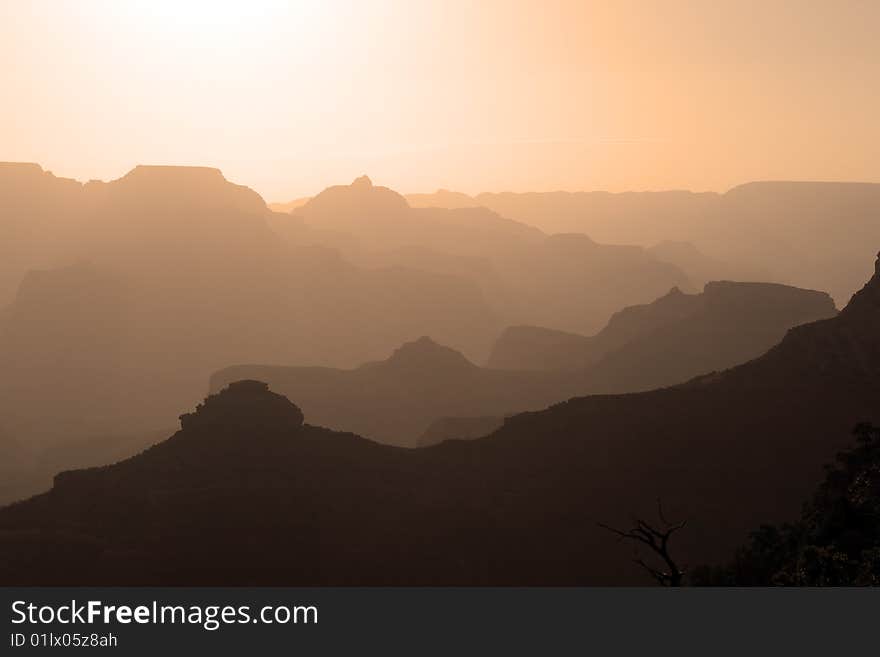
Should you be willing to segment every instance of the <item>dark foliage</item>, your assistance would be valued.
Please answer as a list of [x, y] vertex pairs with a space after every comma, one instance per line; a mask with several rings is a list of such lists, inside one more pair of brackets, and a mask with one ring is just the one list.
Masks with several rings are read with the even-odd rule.
[[827, 467], [825, 479], [809, 502], [805, 505], [800, 519], [793, 523], [778, 525], [765, 525], [752, 533], [749, 543], [738, 551], [732, 563], [720, 568], [703, 568], [693, 574], [694, 584], [735, 585], [851, 586], [880, 584], [880, 428], [863, 422], [855, 428], [856, 446], [837, 455], [835, 462]]

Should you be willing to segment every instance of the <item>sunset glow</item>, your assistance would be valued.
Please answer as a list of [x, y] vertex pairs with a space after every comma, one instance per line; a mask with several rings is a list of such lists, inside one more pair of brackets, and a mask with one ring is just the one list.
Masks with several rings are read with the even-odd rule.
[[[868, 605], [845, 590], [880, 583], [880, 0], [0, 0], [0, 603], [13, 613], [6, 635], [11, 647], [121, 647], [119, 654], [414, 654], [689, 654], [742, 638], [744, 653], [808, 654], [877, 641]], [[752, 602], [773, 587], [834, 587], [834, 596], [814, 595]], [[645, 594], [644, 586], [712, 588], [711, 597]]]
[[0, 39], [7, 93], [0, 110], [5, 159], [39, 161], [59, 173], [80, 178], [114, 178], [140, 162], [213, 164], [274, 200], [285, 200], [364, 172], [399, 189], [422, 191], [442, 186], [467, 191], [515, 189], [725, 189], [745, 180], [775, 178], [878, 180], [873, 154], [880, 148], [879, 106], [870, 81], [880, 78], [880, 57], [874, 31], [880, 9], [876, 3], [793, 3], [415, 2], [153, 2], [146, 0], [5, 3]]

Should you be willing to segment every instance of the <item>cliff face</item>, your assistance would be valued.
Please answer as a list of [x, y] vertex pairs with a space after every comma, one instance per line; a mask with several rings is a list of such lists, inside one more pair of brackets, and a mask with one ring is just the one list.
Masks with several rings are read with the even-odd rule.
[[533, 326], [510, 327], [504, 331], [493, 346], [488, 366], [503, 369], [540, 370], [581, 370], [594, 364], [608, 353], [620, 348], [637, 338], [680, 320], [694, 313], [701, 302], [699, 295], [684, 294], [678, 287], [674, 287], [665, 295], [648, 304], [627, 307], [613, 314], [605, 327], [595, 335], [590, 337]]
[[591, 338], [531, 327], [515, 327], [504, 332], [493, 348], [489, 365], [511, 369], [546, 370], [582, 370], [586, 375], [585, 390], [623, 392], [675, 384], [697, 375], [731, 367], [758, 356], [780, 341], [787, 330], [796, 325], [835, 316], [834, 303], [827, 294], [775, 284], [720, 282], [709, 282], [700, 295], [685, 294], [676, 288], [650, 304], [627, 308], [615, 314], [604, 329]]
[[828, 294], [773, 284], [717, 282], [707, 284], [691, 314], [650, 331], [603, 356], [587, 373], [593, 392], [632, 392], [676, 384], [709, 372], [725, 370], [758, 357], [781, 341], [789, 330], [800, 325], [833, 317], [837, 312]]
[[[870, 322], [876, 319], [877, 312], [880, 307], [880, 252], [874, 266], [874, 273], [871, 279], [854, 295], [841, 313], [848, 319], [844, 321], [856, 324], [863, 320]], [[872, 328], [867, 325], [866, 329]]]
[[[763, 368], [770, 372], [787, 372], [793, 377], [806, 377], [810, 379], [823, 375], [860, 381], [869, 386], [874, 384], [880, 371], [880, 253], [878, 255], [873, 276], [852, 298], [836, 318], [796, 327], [788, 332], [784, 340], [761, 359], [749, 364], [753, 368]], [[754, 376], [757, 370], [743, 367], [734, 372], [740, 377]]]

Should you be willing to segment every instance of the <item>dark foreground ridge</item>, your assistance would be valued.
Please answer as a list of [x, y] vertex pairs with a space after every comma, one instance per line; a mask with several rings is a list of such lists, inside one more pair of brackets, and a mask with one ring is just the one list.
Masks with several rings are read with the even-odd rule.
[[117, 465], [59, 475], [51, 492], [0, 510], [0, 584], [574, 584], [646, 583], [632, 561], [632, 552], [598, 528], [595, 523], [624, 524], [630, 513], [649, 514], [660, 496], [668, 516], [690, 521], [680, 536], [677, 558], [683, 564], [722, 563], [759, 524], [793, 518], [822, 477], [822, 465], [848, 444], [855, 422], [880, 420], [880, 264], [873, 277], [837, 317], [794, 328], [771, 352], [740, 367], [679, 386], [640, 394], [585, 397], [507, 419], [500, 429], [482, 440], [449, 442], [421, 450], [399, 449], [304, 424], [296, 406], [258, 382], [239, 382], [208, 398], [170, 439]]

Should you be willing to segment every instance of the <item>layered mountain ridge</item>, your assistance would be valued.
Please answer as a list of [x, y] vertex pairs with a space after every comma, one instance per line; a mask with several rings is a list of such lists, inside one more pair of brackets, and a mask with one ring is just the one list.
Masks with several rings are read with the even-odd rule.
[[[582, 232], [603, 243], [628, 243], [651, 248], [656, 255], [678, 265], [698, 284], [714, 278], [778, 282], [806, 288], [827, 290], [842, 307], [871, 272], [864, 264], [869, 262], [880, 239], [880, 225], [875, 218], [880, 212], [880, 184], [851, 182], [759, 181], [738, 185], [725, 193], [674, 191], [644, 192], [565, 192], [483, 193], [471, 198], [470, 203], [487, 207], [504, 216], [536, 226], [549, 233]], [[458, 206], [465, 202], [458, 193], [410, 196], [412, 204], [438, 206], [451, 202]], [[654, 247], [665, 242], [689, 243], [704, 255], [697, 259], [682, 248]]]
[[510, 327], [500, 335], [490, 356], [489, 365], [496, 368], [547, 371], [586, 370], [593, 391], [633, 391], [674, 384], [700, 374], [728, 368], [760, 355], [781, 340], [789, 328], [833, 316], [836, 312], [833, 301], [824, 293], [775, 284], [717, 281], [707, 283], [700, 294], [686, 294], [677, 288], [649, 304], [626, 308], [614, 315], [603, 330], [590, 337], [554, 331], [540, 327]]
[[483, 439], [450, 442], [420, 450], [404, 450], [303, 424], [299, 409], [258, 381], [236, 382], [209, 398], [172, 438], [118, 465], [59, 475], [51, 492], [0, 510], [0, 578], [4, 583], [177, 584], [588, 584], [641, 582], [630, 553], [595, 523], [621, 521], [631, 513], [647, 514], [661, 497], [667, 516], [690, 521], [675, 545], [677, 559], [686, 564], [723, 561], [753, 526], [791, 517], [821, 476], [822, 467], [848, 439], [849, 430], [857, 420], [877, 420], [880, 404], [880, 260], [872, 278], [839, 315], [792, 329], [777, 347], [747, 364], [678, 386], [639, 394], [589, 396], [508, 418], [500, 429]]
[[312, 422], [338, 430], [351, 431], [378, 441], [403, 446], [416, 446], [418, 437], [438, 418], [451, 416], [502, 415], [528, 409], [537, 409], [577, 393], [580, 387], [576, 377], [554, 373], [540, 374], [494, 370], [479, 367], [457, 351], [439, 344], [430, 338], [423, 337], [398, 347], [386, 360], [371, 362], [350, 370], [326, 368], [247, 365], [233, 366], [216, 372], [210, 379], [210, 391], [215, 392], [240, 379], [254, 379], [267, 382], [274, 390], [296, 400]]
[[350, 185], [332, 186], [292, 210], [288, 218], [272, 218], [274, 230], [288, 238], [336, 248], [352, 261], [365, 266], [424, 266], [435, 272], [474, 279], [499, 320], [508, 323], [528, 321], [567, 330], [596, 330], [621, 306], [648, 301], [673, 285], [689, 286], [688, 278], [678, 268], [656, 258], [640, 247], [599, 244], [585, 235], [548, 235], [530, 225], [508, 219], [485, 207], [413, 208], [402, 195], [362, 177]]
[[[477, 285], [466, 278], [412, 268], [366, 268], [347, 261], [333, 250], [283, 240], [269, 226], [273, 214], [256, 192], [226, 180], [219, 170], [206, 167], [138, 166], [117, 181], [84, 183], [58, 178], [34, 165], [0, 165], [0, 243], [10, 246], [11, 259], [0, 258], [0, 276], [16, 290], [0, 313], [0, 411], [9, 432], [37, 452], [119, 431], [142, 434], [168, 425], [201, 396], [208, 374], [232, 362], [290, 361], [344, 366], [379, 357], [401, 343], [429, 332], [467, 352], [482, 354], [498, 326]], [[350, 330], [353, 317], [361, 330]]]
[[[836, 311], [828, 295], [779, 285], [721, 282], [708, 284], [701, 295], [686, 295], [676, 288], [651, 304], [627, 308], [614, 315], [605, 329], [592, 338], [528, 327], [509, 328], [498, 340], [487, 368], [480, 368], [456, 351], [425, 337], [398, 347], [386, 360], [368, 363], [352, 370], [261, 365], [240, 365], [222, 369], [211, 377], [210, 390], [216, 391], [235, 380], [245, 378], [268, 381], [274, 389], [298, 401], [315, 423], [403, 446], [432, 444], [442, 438], [476, 437], [479, 428], [495, 427], [504, 416], [590, 393], [635, 391], [679, 383], [698, 375], [731, 367], [767, 352], [793, 325], [833, 316]], [[460, 436], [449, 433], [455, 426], [462, 429]]]

